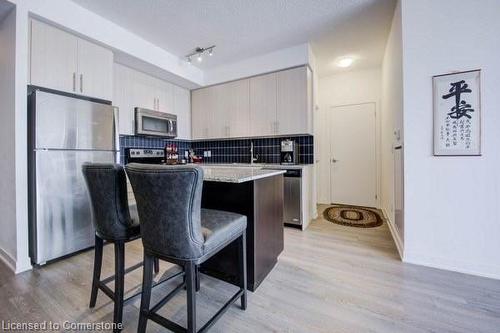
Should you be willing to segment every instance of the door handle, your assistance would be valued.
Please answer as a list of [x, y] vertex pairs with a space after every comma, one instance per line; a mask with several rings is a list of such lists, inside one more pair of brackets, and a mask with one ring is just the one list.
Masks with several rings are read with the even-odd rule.
[[83, 74], [80, 74], [80, 92], [83, 93]]
[[76, 90], [76, 72], [73, 72], [73, 92], [77, 91]]

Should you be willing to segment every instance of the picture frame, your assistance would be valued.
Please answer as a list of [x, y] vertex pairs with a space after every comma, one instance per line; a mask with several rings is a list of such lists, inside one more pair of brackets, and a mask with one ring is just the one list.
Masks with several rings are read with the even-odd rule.
[[450, 73], [433, 76], [433, 107], [434, 133], [433, 137], [434, 151], [434, 156], [481, 156], [481, 132], [482, 128], [481, 105], [481, 69], [467, 71]]

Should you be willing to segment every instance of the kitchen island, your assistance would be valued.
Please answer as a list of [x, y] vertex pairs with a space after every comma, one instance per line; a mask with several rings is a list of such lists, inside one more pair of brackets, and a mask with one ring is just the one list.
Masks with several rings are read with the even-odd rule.
[[[256, 167], [245, 167], [215, 166], [203, 165], [204, 177], [202, 207], [239, 213], [247, 216], [247, 281], [249, 290], [254, 291], [274, 267], [280, 254], [283, 250], [283, 178], [284, 170], [269, 170]], [[236, 244], [231, 244], [200, 266], [200, 272], [216, 277], [239, 286], [238, 275], [238, 253]]]

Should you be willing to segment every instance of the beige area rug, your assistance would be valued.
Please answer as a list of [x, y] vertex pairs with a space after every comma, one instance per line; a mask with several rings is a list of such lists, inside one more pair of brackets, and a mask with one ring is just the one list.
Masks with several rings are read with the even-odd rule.
[[381, 212], [375, 208], [357, 206], [339, 205], [334, 204], [327, 208], [323, 213], [324, 217], [327, 221], [341, 225], [362, 228], [371, 228], [380, 226], [383, 224], [383, 220]]

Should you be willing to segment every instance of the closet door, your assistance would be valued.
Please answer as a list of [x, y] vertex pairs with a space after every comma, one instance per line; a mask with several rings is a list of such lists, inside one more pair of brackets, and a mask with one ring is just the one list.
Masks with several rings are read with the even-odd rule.
[[31, 56], [30, 81], [32, 85], [73, 93], [77, 93], [77, 38], [70, 34], [46, 24], [35, 20], [31, 20]]

